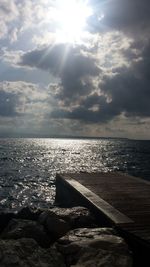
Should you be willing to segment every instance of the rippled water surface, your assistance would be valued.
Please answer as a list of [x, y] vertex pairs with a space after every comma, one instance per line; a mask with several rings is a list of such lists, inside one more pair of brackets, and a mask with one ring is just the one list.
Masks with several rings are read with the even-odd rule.
[[70, 139], [0, 139], [0, 209], [11, 210], [16, 210], [23, 206], [31, 205], [45, 208], [52, 204], [53, 204], [55, 193], [55, 174], [61, 172], [75, 172], [86, 171], [91, 172], [102, 171], [106, 172], [111, 171], [123, 171], [136, 176], [139, 176], [145, 179], [150, 179], [150, 141], [142, 141], [103, 139], [96, 140]]

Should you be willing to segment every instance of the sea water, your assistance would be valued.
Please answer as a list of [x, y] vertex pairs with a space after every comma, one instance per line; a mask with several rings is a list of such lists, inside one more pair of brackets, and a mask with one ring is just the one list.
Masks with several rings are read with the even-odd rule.
[[144, 179], [150, 180], [150, 141], [139, 141], [123, 139], [52, 139], [48, 138], [44, 139], [28, 139], [2, 138], [0, 141], [0, 211], [4, 210], [9, 211], [14, 211], [28, 205], [35, 207], [46, 208], [53, 205], [55, 196], [55, 179], [56, 173], [69, 172], [98, 172], [121, 171], [140, 177]]

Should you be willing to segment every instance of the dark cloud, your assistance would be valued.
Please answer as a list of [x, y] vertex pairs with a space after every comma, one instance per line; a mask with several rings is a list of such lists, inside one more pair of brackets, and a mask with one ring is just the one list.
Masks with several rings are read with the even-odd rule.
[[97, 66], [95, 59], [89, 56], [82, 52], [82, 47], [76, 47], [60, 44], [52, 47], [48, 47], [34, 50], [23, 55], [21, 59], [20, 65], [24, 66], [35, 67], [44, 70], [48, 71], [60, 79], [60, 85], [61, 91], [60, 89], [59, 93], [57, 89], [57, 97], [63, 100], [68, 99], [70, 101], [78, 96], [85, 95], [89, 93], [92, 89], [91, 77], [99, 76], [100, 70]]
[[51, 114], [52, 117], [57, 118], [65, 118], [78, 120], [91, 123], [95, 123], [102, 122], [100, 123], [106, 122], [114, 118], [115, 116], [120, 114], [120, 109], [119, 109], [112, 104], [107, 102], [107, 98], [103, 95], [99, 96], [98, 94], [88, 95], [83, 101], [81, 101], [79, 106], [69, 111], [64, 109], [60, 109], [54, 110]]
[[56, 45], [34, 50], [26, 53], [21, 57], [20, 65], [34, 67], [49, 71], [55, 75], [57, 76], [65, 74], [64, 73], [66, 68], [66, 72], [68, 72], [68, 75], [74, 75], [82, 77], [84, 75], [97, 75], [99, 71], [95, 64], [95, 60], [92, 59], [82, 53], [81, 50], [83, 47], [77, 46], [79, 47], [74, 47], [70, 45], [62, 44], [58, 44]]
[[[101, 72], [97, 66], [97, 62], [95, 58], [90, 57], [79, 48], [67, 47], [64, 45], [57, 45], [52, 48], [44, 48], [26, 53], [23, 56], [19, 64], [42, 69], [49, 71], [60, 78], [60, 82], [53, 91], [53, 95], [58, 102], [58, 104], [61, 99], [61, 103], [54, 107], [51, 113], [51, 117], [56, 118], [65, 118], [72, 119], [94, 123], [99, 122], [107, 122], [124, 113], [126, 117], [150, 117], [150, 107], [149, 103], [150, 95], [149, 85], [150, 69], [150, 54], [149, 43], [147, 46], [140, 48], [141, 44], [132, 43], [131, 47], [124, 51], [122, 51], [130, 60], [130, 56], [134, 60], [127, 66], [119, 67], [115, 70], [117, 74], [111, 76], [106, 73], [101, 77], [99, 88], [98, 87], [94, 94], [95, 87], [92, 78], [98, 78]], [[135, 53], [131, 56], [132, 50], [142, 51], [137, 54]]]
[[124, 1], [116, 0], [112, 0], [114, 1], [109, 1], [104, 8], [104, 12], [105, 14], [106, 20], [110, 26], [118, 27], [123, 28], [121, 27], [127, 28], [125, 27], [136, 26], [138, 23], [138, 25], [142, 23], [143, 24], [150, 20], [149, 14], [150, 12], [150, 2], [147, 0], [142, 0], [144, 1], [138, 0], [128, 0]]
[[63, 62], [63, 58], [65, 54], [65, 46], [63, 45], [58, 45], [54, 47], [47, 47], [39, 49], [36, 49], [32, 51], [25, 53], [21, 58], [20, 65], [24, 66], [35, 67], [44, 70], [49, 71], [53, 74], [57, 76], [60, 74], [61, 68], [61, 63]]
[[150, 83], [149, 79], [150, 75], [150, 50], [148, 45], [142, 52], [142, 58], [137, 62], [133, 62], [130, 67], [121, 68], [117, 75], [111, 77], [106, 75], [101, 82], [99, 86], [100, 87], [101, 95], [96, 94], [87, 95], [84, 100], [80, 101], [80, 105], [70, 110], [55, 110], [52, 114], [54, 117], [75, 119], [93, 123], [100, 122], [107, 122], [122, 114], [123, 114], [127, 117], [135, 117], [143, 118], [150, 117]]
[[[149, 29], [150, 15], [149, 17], [150, 11], [150, 4], [149, 0], [125, 0], [127, 1], [119, 0], [93, 1], [91, 0], [91, 4], [92, 4], [94, 8], [94, 12], [95, 12], [93, 16], [90, 20], [91, 28], [95, 29], [96, 32], [110, 30], [114, 29], [128, 31], [133, 33], [136, 34], [135, 29], [135, 27], [138, 32], [140, 31], [140, 32], [144, 30], [148, 27]], [[97, 19], [99, 18], [101, 14], [104, 14], [104, 18], [101, 20]]]
[[150, 83], [149, 79], [150, 75], [150, 46], [148, 45], [142, 53], [142, 58], [139, 62], [133, 63], [131, 67], [126, 69], [126, 71], [120, 73], [113, 78], [106, 78], [101, 88], [103, 92], [109, 94], [112, 98], [112, 103], [118, 107], [119, 107], [121, 111], [126, 113], [127, 116], [146, 116], [144, 117], [150, 116], [150, 107], [149, 103], [150, 99]]

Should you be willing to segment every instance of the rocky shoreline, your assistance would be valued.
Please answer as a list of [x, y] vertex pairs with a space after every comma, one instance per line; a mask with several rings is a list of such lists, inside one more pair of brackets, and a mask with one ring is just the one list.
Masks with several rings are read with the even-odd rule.
[[27, 207], [16, 213], [0, 213], [0, 266], [3, 267], [58, 267], [90, 267], [128, 267], [132, 266], [132, 254], [124, 240], [123, 240], [113, 228], [107, 228], [99, 225], [93, 215], [88, 209], [83, 207], [63, 208], [56, 207], [46, 210], [33, 210]]

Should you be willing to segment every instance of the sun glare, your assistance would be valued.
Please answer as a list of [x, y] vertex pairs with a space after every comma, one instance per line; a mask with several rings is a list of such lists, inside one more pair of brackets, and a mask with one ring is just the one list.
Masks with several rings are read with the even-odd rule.
[[59, 26], [59, 30], [56, 32], [58, 40], [64, 42], [77, 43], [81, 42], [85, 30], [87, 19], [88, 17], [92, 15], [92, 8], [88, 5], [87, 1], [81, 0], [72, 0], [66, 1], [68, 0], [62, 0], [58, 7], [57, 21]]

